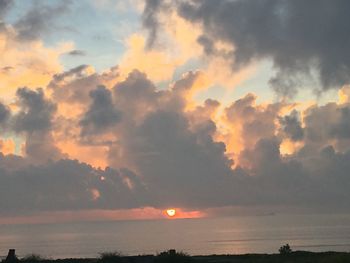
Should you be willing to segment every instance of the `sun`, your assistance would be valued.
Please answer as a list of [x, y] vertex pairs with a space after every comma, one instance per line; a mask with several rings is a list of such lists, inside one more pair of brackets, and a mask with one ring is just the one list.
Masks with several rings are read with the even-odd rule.
[[166, 213], [169, 217], [174, 217], [176, 214], [176, 210], [174, 209], [168, 209], [167, 208]]

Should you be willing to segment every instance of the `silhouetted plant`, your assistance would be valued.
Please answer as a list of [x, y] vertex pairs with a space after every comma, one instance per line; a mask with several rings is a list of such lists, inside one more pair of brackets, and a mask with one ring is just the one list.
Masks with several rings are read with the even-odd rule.
[[154, 262], [157, 263], [186, 263], [193, 262], [193, 259], [188, 255], [182, 252], [177, 252], [174, 250], [167, 250], [169, 251], [162, 252], [156, 256]]
[[106, 263], [114, 263], [125, 262], [123, 257], [121, 253], [119, 252], [104, 252], [100, 254], [100, 258], [99, 262]]
[[285, 255], [285, 254], [289, 254], [293, 251], [292, 250], [289, 245], [290, 244], [288, 244], [281, 246], [279, 249], [279, 253]]
[[1, 262], [12, 263], [17, 263], [19, 261], [16, 255], [15, 250], [16, 249], [9, 249], [8, 254], [5, 260]]
[[44, 258], [37, 254], [32, 254], [28, 255], [21, 259], [21, 262], [29, 263], [33, 263], [40, 262], [45, 260]]

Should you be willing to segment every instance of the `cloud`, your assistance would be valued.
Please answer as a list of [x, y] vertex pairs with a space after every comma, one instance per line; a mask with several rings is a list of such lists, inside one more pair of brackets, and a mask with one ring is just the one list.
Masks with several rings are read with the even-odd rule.
[[0, 0], [0, 26], [3, 18], [3, 17], [6, 13], [12, 6], [13, 4], [13, 0]]
[[[0, 180], [0, 195], [1, 199], [0, 206], [1, 214], [20, 214], [31, 213], [41, 211], [52, 211], [75, 210], [99, 208], [108, 209], [116, 209], [138, 207], [143, 206], [148, 197], [143, 195], [143, 190], [136, 176], [126, 169], [118, 170], [109, 169], [101, 170], [97, 170], [86, 164], [71, 160], [62, 160], [55, 162], [51, 162], [38, 166], [26, 166], [9, 168], [11, 163], [26, 162], [22, 158], [18, 157], [0, 155], [0, 167], [1, 171]], [[133, 188], [129, 188], [126, 180], [132, 184]]]
[[157, 106], [159, 97], [162, 97], [164, 93], [156, 91], [156, 87], [148, 77], [145, 73], [143, 73], [138, 70], [133, 70], [124, 81], [122, 81], [116, 84], [113, 89], [116, 102], [117, 106], [126, 114], [128, 114], [130, 119], [134, 121], [140, 120], [144, 118], [149, 112], [154, 110]]
[[[134, 168], [141, 173], [147, 186], [157, 197], [155, 205], [163, 207], [168, 206], [172, 204], [176, 206], [203, 206], [205, 202], [212, 205], [223, 196], [214, 197], [207, 194], [210, 192], [216, 193], [221, 185], [218, 183], [230, 174], [230, 162], [224, 155], [225, 148], [223, 144], [213, 142], [207, 131], [211, 131], [213, 128], [190, 132], [188, 121], [179, 113], [162, 111], [157, 111], [152, 113], [143, 121], [141, 125], [135, 127], [134, 133], [132, 137], [125, 137], [123, 145], [127, 147], [126, 151], [129, 157], [133, 157], [132, 162]], [[135, 138], [133, 141], [125, 141], [129, 139]], [[113, 158], [113, 150], [110, 157]], [[213, 126], [213, 122], [208, 124]], [[182, 194], [178, 194], [180, 190]]]
[[17, 95], [19, 100], [19, 104], [21, 111], [17, 113], [14, 117], [14, 130], [17, 132], [27, 132], [29, 133], [42, 130], [50, 130], [52, 123], [52, 115], [56, 112], [56, 107], [53, 103], [49, 101], [44, 98], [44, 93], [42, 89], [38, 89], [35, 91], [30, 90], [27, 88], [19, 88], [17, 91]]
[[[248, 94], [226, 106], [217, 101], [209, 99], [200, 104], [192, 102], [188, 96], [200, 88], [197, 80], [202, 76], [200, 71], [190, 71], [164, 89], [158, 88], [145, 73], [135, 70], [129, 73], [125, 79], [118, 77], [118, 69], [114, 68], [104, 73], [96, 73], [88, 66], [83, 65], [54, 76], [50, 83], [50, 88], [31, 90], [27, 88], [18, 88], [16, 106], [4, 105], [8, 126], [23, 137], [23, 156], [14, 156], [9, 143], [2, 140], [1, 149], [6, 155], [0, 155], [0, 185], [11, 186], [12, 192], [1, 187], [2, 213], [16, 214], [57, 210], [124, 209], [144, 207], [162, 208], [176, 206], [191, 210], [203, 210], [213, 207], [236, 206], [282, 206], [315, 208], [321, 203], [329, 208], [350, 209], [347, 201], [349, 197], [348, 188], [350, 181], [343, 171], [348, 171], [350, 140], [348, 133], [348, 102], [313, 105], [296, 113], [296, 104], [274, 102], [259, 104], [256, 95]], [[286, 155], [280, 151], [285, 139], [302, 145]], [[67, 114], [61, 107], [67, 104], [71, 106]], [[79, 114], [69, 112], [79, 109]]]
[[226, 144], [229, 153], [237, 158], [240, 152], [245, 149], [252, 149], [259, 140], [263, 138], [269, 138], [275, 135], [275, 132], [277, 128], [276, 121], [281, 111], [286, 105], [282, 103], [269, 103], [265, 105], [260, 105], [256, 103], [257, 96], [251, 93], [233, 102], [224, 109], [224, 113], [221, 118], [221, 121], [224, 127], [223, 135], [219, 136]]
[[[56, 127], [53, 132], [54, 137], [60, 150], [71, 158], [80, 160], [91, 164], [95, 167], [105, 167], [108, 165], [106, 155], [107, 145], [114, 142], [116, 139], [110, 136], [110, 131], [113, 125], [110, 126], [108, 131], [102, 127], [97, 127], [93, 122], [90, 115], [84, 126], [84, 135], [82, 138], [81, 121], [88, 112], [91, 102], [90, 93], [94, 91], [99, 86], [105, 86], [108, 91], [120, 79], [119, 68], [115, 66], [101, 73], [97, 73], [91, 66], [84, 65], [79, 66], [55, 75], [48, 86], [48, 90], [50, 90], [52, 99], [57, 105], [57, 112]], [[93, 109], [93, 115], [105, 114], [114, 117], [116, 112], [111, 113], [107, 112], [103, 113], [96, 109], [101, 109], [105, 106], [97, 105]]]
[[88, 110], [80, 121], [80, 124], [82, 128], [81, 134], [84, 136], [90, 134], [97, 134], [102, 132], [106, 132], [111, 126], [116, 125], [119, 121], [121, 117], [121, 113], [117, 110], [113, 103], [112, 99], [112, 95], [111, 91], [107, 89], [103, 86], [99, 86], [94, 90], [90, 92], [90, 96], [92, 100], [92, 102]]
[[333, 103], [328, 103], [322, 106], [315, 105], [308, 108], [303, 114], [305, 146], [301, 149], [302, 153], [318, 150], [330, 145], [336, 149], [337, 151], [344, 152], [348, 150], [350, 145], [349, 128], [349, 115], [350, 107], [349, 103], [339, 104], [332, 102]]
[[[237, 152], [238, 167], [231, 169], [232, 163], [225, 149], [227, 145], [227, 141], [219, 142], [214, 140], [214, 134], [219, 132], [212, 117], [219, 103], [207, 100], [206, 104], [191, 111], [185, 111], [184, 94], [178, 92], [192, 89], [191, 74], [185, 75], [166, 92], [156, 90], [142, 73], [133, 72], [127, 80], [116, 86], [115, 95], [119, 110], [127, 112], [119, 125], [117, 135], [120, 143], [111, 146], [109, 154], [110, 164], [114, 166], [125, 165], [141, 176], [144, 183], [156, 196], [152, 205], [163, 207], [173, 204], [192, 208], [231, 205], [277, 205], [304, 206], [307, 202], [308, 206], [317, 206], [317, 200], [326, 200], [336, 206], [346, 206], [345, 202], [336, 198], [336, 186], [324, 195], [318, 190], [312, 190], [315, 186], [324, 184], [332, 175], [327, 175], [319, 182], [312, 168], [314, 164], [309, 161], [310, 155], [321, 159], [322, 149], [315, 149], [304, 157], [297, 152], [287, 158], [280, 153], [281, 138], [276, 137], [279, 128], [278, 122], [283, 116], [284, 108], [294, 108], [290, 105], [279, 103], [260, 105], [256, 103], [256, 97], [251, 94], [233, 103], [225, 112], [228, 122], [233, 122], [232, 131], [240, 125], [241, 133], [234, 135], [243, 140], [243, 148]], [[328, 142], [324, 141], [322, 146], [327, 148]], [[129, 101], [128, 105], [122, 101]], [[298, 196], [293, 195], [298, 191]]]
[[90, 92], [100, 85], [110, 86], [112, 81], [116, 81], [119, 76], [119, 67], [113, 67], [106, 71], [100, 74], [96, 73], [93, 67], [86, 65], [80, 65], [76, 67], [60, 73], [54, 75], [47, 87], [53, 91], [53, 99], [61, 103], [75, 103], [86, 104], [90, 99]]
[[120, 61], [120, 70], [126, 75], [135, 68], [141, 71], [146, 73], [152, 80], [157, 81], [165, 81], [170, 80], [176, 68], [180, 65], [186, 62], [187, 58], [185, 58], [176, 54], [169, 53], [163, 50], [148, 50], [146, 47], [147, 43], [145, 38], [140, 34], [132, 34], [126, 41], [126, 45], [127, 49]]
[[13, 154], [15, 153], [15, 144], [13, 140], [11, 139], [7, 139], [1, 140], [0, 138], [0, 152], [4, 154], [4, 155]]
[[282, 126], [283, 131], [292, 139], [290, 140], [297, 141], [302, 140], [304, 136], [304, 131], [301, 125], [301, 122], [299, 118], [300, 118], [298, 112], [294, 110], [291, 114], [280, 119], [280, 122]]
[[[322, 89], [339, 88], [343, 85], [348, 84], [350, 80], [350, 60], [348, 55], [348, 48], [349, 38], [347, 33], [349, 22], [346, 11], [349, 7], [348, 1], [340, 0], [330, 2], [326, 0], [322, 1], [283, 1], [265, 0], [257, 2], [240, 0], [236, 1], [223, 0], [218, 3], [208, 0], [202, 1], [179, 1], [169, 4], [167, 1], [168, 8], [162, 8], [167, 4], [157, 1], [147, 1], [144, 11], [144, 24], [150, 32], [150, 43], [154, 43], [154, 39], [157, 35], [161, 22], [158, 18], [161, 13], [175, 12], [188, 21], [202, 26], [202, 35], [198, 40], [203, 47], [207, 55], [226, 57], [234, 70], [244, 67], [256, 60], [269, 59], [273, 61], [276, 74], [270, 81], [271, 86], [280, 94], [286, 96], [292, 96], [304, 81], [316, 75], [321, 83]], [[233, 51], [226, 51], [215, 46], [220, 41], [232, 45]]]
[[88, 71], [91, 67], [87, 65], [80, 65], [76, 67], [75, 67], [64, 72], [63, 73], [55, 74], [53, 77], [52, 85], [54, 85], [56, 81], [57, 82], [63, 81], [65, 78], [76, 77], [81, 77], [85, 76], [85, 71], [86, 73], [90, 72]]
[[59, 29], [55, 24], [55, 20], [61, 15], [69, 10], [70, 0], [60, 1], [58, 5], [44, 5], [40, 2], [34, 2], [33, 6], [26, 14], [14, 23], [14, 27], [16, 31], [16, 36], [19, 41], [30, 41], [37, 40], [42, 38], [44, 34], [48, 34], [52, 32]]
[[4, 88], [1, 89], [1, 96], [6, 99], [13, 99], [13, 98], [18, 87], [27, 86], [25, 87], [35, 88], [39, 86], [46, 86], [54, 74], [62, 70], [62, 67], [59, 60], [59, 56], [67, 51], [72, 49], [72, 43], [61, 43], [52, 47], [46, 47], [40, 39], [36, 39], [31, 41], [22, 41], [18, 40], [17, 35], [18, 33], [14, 27], [10, 24], [3, 23], [3, 26], [0, 31], [0, 51], [1, 55], [0, 68], [0, 86]]
[[155, 15], [158, 11], [158, 10], [161, 6], [162, 1], [156, 0], [147, 0], [143, 14], [143, 25], [147, 28], [149, 29], [149, 37], [147, 45], [149, 47], [153, 46], [154, 42], [157, 37], [158, 28], [159, 26], [158, 19], [156, 19]]
[[76, 57], [74, 56], [86, 56], [87, 52], [83, 50], [79, 50], [75, 49], [76, 50], [72, 50], [67, 53], [68, 55]]
[[64, 157], [56, 146], [51, 133], [54, 115], [56, 111], [56, 105], [44, 97], [44, 92], [41, 88], [34, 91], [27, 88], [20, 88], [17, 90], [18, 104], [20, 110], [13, 117], [11, 121], [13, 124], [13, 130], [17, 133], [23, 133], [26, 138], [24, 147], [25, 155], [32, 161], [36, 163], [41, 163], [51, 159], [56, 160]]
[[10, 115], [10, 111], [5, 105], [0, 102], [0, 125], [1, 125], [7, 121]]
[[[46, 48], [40, 39], [57, 26], [56, 18], [70, 8], [65, 2], [40, 8], [35, 5], [25, 15], [12, 25], [2, 22], [0, 44], [2, 59], [0, 63], [0, 84], [8, 92], [17, 90], [16, 95], [0, 103], [0, 124], [3, 134], [0, 140], [0, 214], [22, 214], [47, 211], [88, 210], [180, 207], [186, 210], [205, 210], [212, 207], [239, 206], [247, 207], [264, 206], [306, 207], [311, 210], [321, 204], [327, 209], [339, 208], [349, 211], [350, 129], [349, 87], [345, 86], [339, 91], [340, 101], [308, 106], [286, 102], [259, 102], [257, 95], [251, 93], [236, 99], [225, 98], [225, 102], [205, 98], [202, 103], [196, 100], [198, 93], [217, 83], [229, 87], [234, 86], [245, 78], [247, 66], [264, 59], [272, 60], [276, 73], [269, 82], [280, 95], [287, 96], [292, 94], [307, 80], [318, 74], [324, 90], [347, 83], [349, 64], [347, 53], [347, 17], [344, 13], [348, 4], [339, 0], [329, 3], [325, 1], [314, 2], [263, 0], [259, 2], [238, 1], [147, 1], [143, 17], [145, 27], [150, 31], [148, 40], [141, 34], [134, 34], [127, 39], [127, 49], [119, 65], [98, 73], [91, 65], [82, 65], [63, 71], [59, 61], [60, 54], [85, 55], [68, 43], [55, 48]], [[200, 70], [186, 70], [194, 67], [201, 53], [204, 65]], [[2, 11], [12, 1], [0, 1]]]

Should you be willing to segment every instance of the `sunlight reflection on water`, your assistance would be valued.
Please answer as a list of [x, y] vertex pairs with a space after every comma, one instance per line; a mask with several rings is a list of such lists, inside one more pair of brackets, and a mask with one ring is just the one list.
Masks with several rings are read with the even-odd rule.
[[294, 250], [324, 251], [332, 250], [337, 251], [350, 251], [350, 215], [271, 215], [267, 216], [242, 216], [222, 218], [136, 221], [96, 222], [32, 225], [0, 225], [0, 255], [6, 255], [8, 248], [16, 248], [18, 255], [23, 256], [31, 253], [35, 253], [48, 257], [56, 258], [71, 257], [96, 257], [101, 252], [118, 250], [127, 255], [142, 254], [153, 254], [171, 248], [184, 251], [194, 255], [214, 254], [269, 253], [275, 253], [281, 245], [289, 243]]

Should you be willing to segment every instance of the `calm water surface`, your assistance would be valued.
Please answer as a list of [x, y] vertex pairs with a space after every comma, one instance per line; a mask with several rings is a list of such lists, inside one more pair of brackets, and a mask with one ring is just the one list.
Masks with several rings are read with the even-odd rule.
[[324, 251], [350, 251], [350, 214], [345, 215], [282, 215], [260, 216], [242, 216], [222, 218], [170, 220], [99, 222], [54, 224], [36, 225], [0, 225], [0, 256], [6, 255], [8, 248], [16, 248], [18, 255], [23, 256], [32, 252], [47, 257], [57, 258], [70, 257], [95, 257], [105, 251], [120, 251], [124, 254], [130, 255], [141, 254], [153, 254], [171, 248], [184, 251], [192, 255], [217, 254], [228, 253], [232, 254], [251, 253], [275, 253], [282, 244], [289, 243], [294, 250]]

